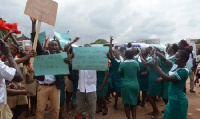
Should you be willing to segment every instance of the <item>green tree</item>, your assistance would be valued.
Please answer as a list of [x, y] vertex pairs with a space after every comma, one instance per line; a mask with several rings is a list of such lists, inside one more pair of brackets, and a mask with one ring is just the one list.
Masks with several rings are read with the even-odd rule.
[[106, 44], [110, 42], [108, 42], [104, 39], [98, 39], [94, 42], [90, 44]]
[[200, 44], [200, 39], [199, 39], [194, 43], [196, 44]]

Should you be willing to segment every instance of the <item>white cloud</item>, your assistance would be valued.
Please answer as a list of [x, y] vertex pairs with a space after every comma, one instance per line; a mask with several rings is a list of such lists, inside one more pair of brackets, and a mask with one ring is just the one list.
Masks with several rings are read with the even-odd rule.
[[[200, 32], [200, 17], [199, 15], [200, 1], [194, 0], [175, 0], [171, 1], [165, 0], [100, 0], [55, 0], [58, 4], [58, 10], [56, 24], [55, 26], [50, 26], [42, 22], [41, 31], [46, 31], [48, 35], [53, 36], [53, 31], [55, 30], [59, 32], [67, 32], [69, 29], [72, 39], [76, 36], [80, 36], [81, 38], [79, 44], [94, 42], [97, 38], [104, 38], [108, 40], [110, 35], [113, 35], [115, 39], [115, 42], [121, 42], [134, 41], [139, 39], [150, 38], [160, 38], [162, 43], [172, 42], [176, 42], [181, 39], [190, 38], [200, 38], [199, 30]], [[1, 3], [0, 7], [0, 11], [1, 17], [5, 19], [8, 22], [19, 22], [19, 28], [24, 34], [28, 36], [31, 31], [31, 24], [30, 20], [28, 16], [24, 14], [24, 10], [26, 2], [26, 0], [8, 0]]]

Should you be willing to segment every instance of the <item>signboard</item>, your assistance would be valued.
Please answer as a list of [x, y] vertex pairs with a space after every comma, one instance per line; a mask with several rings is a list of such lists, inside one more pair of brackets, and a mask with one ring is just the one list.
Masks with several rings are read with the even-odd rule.
[[59, 33], [54, 31], [55, 37], [57, 37], [63, 49], [65, 46], [65, 45], [69, 43], [70, 42], [70, 38], [69, 33]]
[[24, 14], [28, 15], [42, 22], [44, 22], [48, 24], [53, 26], [55, 25], [56, 17], [57, 13], [58, 3], [51, 0], [27, 0], [26, 6], [25, 9]]
[[69, 74], [68, 63], [67, 65], [64, 61], [64, 58], [67, 58], [67, 53], [65, 52], [57, 54], [44, 55], [36, 56], [34, 59], [33, 65], [35, 76], [46, 75], [52, 75], [65, 74]]
[[39, 33], [39, 35], [38, 39], [40, 42], [41, 43], [45, 43], [45, 40], [46, 34], [44, 30], [43, 32]]
[[108, 62], [107, 55], [109, 48], [107, 47], [75, 47], [74, 49], [73, 47], [74, 57], [74, 58], [72, 62], [72, 69], [77, 70], [93, 70], [102, 71], [106, 71], [106, 70], [108, 66]]

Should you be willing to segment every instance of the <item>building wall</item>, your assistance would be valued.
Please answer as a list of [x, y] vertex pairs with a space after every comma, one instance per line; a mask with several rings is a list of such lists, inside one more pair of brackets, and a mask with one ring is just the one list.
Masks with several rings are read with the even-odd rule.
[[135, 42], [140, 43], [153, 44], [160, 44], [160, 39], [140, 39], [142, 40], [138, 40]]

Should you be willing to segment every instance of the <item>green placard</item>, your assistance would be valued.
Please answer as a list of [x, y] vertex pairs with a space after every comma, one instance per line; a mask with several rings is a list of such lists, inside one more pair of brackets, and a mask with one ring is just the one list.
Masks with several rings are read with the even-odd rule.
[[74, 54], [74, 58], [72, 62], [72, 69], [77, 70], [90, 70], [105, 71], [107, 69], [108, 65], [108, 61], [107, 56], [106, 54], [108, 53], [108, 49], [110, 48], [106, 47], [74, 47], [73, 50]]
[[34, 62], [33, 64], [35, 76], [48, 75], [54, 75], [65, 74], [69, 74], [69, 72], [68, 63], [67, 65], [64, 61], [64, 58], [67, 58], [67, 53], [65, 52], [57, 54], [43, 55], [37, 56], [34, 58]]
[[45, 31], [40, 33], [39, 34], [38, 38], [40, 42], [41, 43], [45, 43], [45, 39], [46, 35]]

